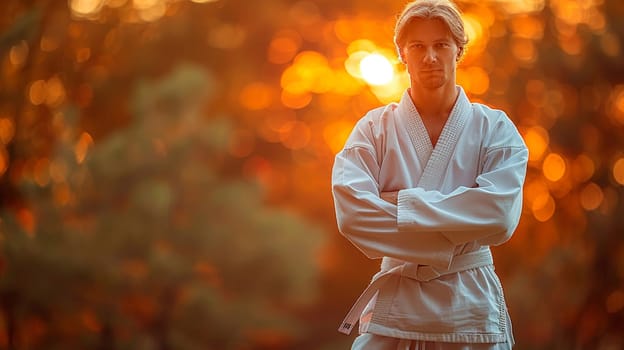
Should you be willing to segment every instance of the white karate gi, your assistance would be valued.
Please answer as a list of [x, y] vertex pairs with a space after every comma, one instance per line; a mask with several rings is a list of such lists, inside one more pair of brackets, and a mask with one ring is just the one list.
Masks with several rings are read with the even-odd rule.
[[[360, 332], [401, 339], [417, 341], [412, 346], [426, 342], [497, 344], [509, 349], [513, 344], [511, 325], [501, 285], [491, 262], [474, 268], [463, 269], [452, 262], [455, 256], [470, 253], [489, 254], [489, 245], [498, 245], [507, 241], [517, 226], [522, 208], [522, 192], [528, 157], [528, 151], [517, 129], [505, 113], [469, 101], [462, 88], [458, 86], [459, 96], [434, 148], [426, 129], [407, 91], [398, 104], [394, 103], [369, 111], [355, 126], [342, 151], [336, 155], [332, 178], [333, 192], [339, 231], [369, 258], [383, 258], [382, 269], [375, 277], [386, 276], [360, 318]], [[401, 275], [404, 261], [410, 263], [414, 272], [422, 267], [442, 271], [451, 267], [458, 271], [419, 280]], [[398, 191], [398, 205], [381, 200], [380, 192]], [[353, 324], [345, 323], [341, 331], [347, 333]], [[394, 266], [394, 272], [386, 272]]]

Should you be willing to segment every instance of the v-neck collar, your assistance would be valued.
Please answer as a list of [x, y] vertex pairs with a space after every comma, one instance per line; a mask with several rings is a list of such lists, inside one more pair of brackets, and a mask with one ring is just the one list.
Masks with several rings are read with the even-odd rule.
[[398, 111], [401, 118], [405, 118], [408, 133], [418, 156], [420, 163], [424, 166], [424, 170], [418, 184], [418, 186], [428, 190], [434, 189], [438, 187], [444, 169], [448, 164], [456, 145], [459, 136], [469, 116], [470, 107], [470, 103], [462, 88], [457, 86], [458, 92], [458, 96], [447, 120], [434, 147], [421, 117], [413, 103], [407, 90], [405, 92], [399, 104]]

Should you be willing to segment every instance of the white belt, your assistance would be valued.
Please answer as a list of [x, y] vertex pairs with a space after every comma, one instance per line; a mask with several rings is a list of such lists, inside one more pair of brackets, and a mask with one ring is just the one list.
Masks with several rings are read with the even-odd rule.
[[435, 268], [429, 265], [421, 265], [390, 258], [384, 258], [381, 265], [381, 273], [376, 276], [362, 293], [346, 316], [338, 330], [340, 332], [346, 334], [350, 334], [364, 309], [368, 303], [389, 279], [393, 275], [397, 275], [424, 282], [430, 281], [441, 276], [484, 266], [493, 264], [493, 259], [489, 248], [476, 251], [460, 255], [454, 256], [449, 268], [445, 270]]

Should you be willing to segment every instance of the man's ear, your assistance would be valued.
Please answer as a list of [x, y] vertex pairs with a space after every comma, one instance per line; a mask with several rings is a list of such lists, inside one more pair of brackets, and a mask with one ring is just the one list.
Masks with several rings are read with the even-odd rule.
[[458, 53], [457, 54], [456, 61], [459, 61], [460, 60], [462, 56], [464, 51], [464, 47], [459, 47]]
[[402, 49], [397, 47], [397, 52], [399, 60], [401, 63], [405, 64], [406, 62]]

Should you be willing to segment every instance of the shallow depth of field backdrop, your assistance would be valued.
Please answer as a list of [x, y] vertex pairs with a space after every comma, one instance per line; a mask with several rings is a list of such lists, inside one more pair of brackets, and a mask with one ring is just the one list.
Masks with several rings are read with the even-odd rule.
[[[8, 0], [0, 9], [0, 349], [347, 349], [353, 338], [337, 334], [336, 327], [378, 266], [337, 234], [329, 182], [333, 156], [342, 146], [353, 124], [369, 109], [399, 98], [408, 80], [391, 44], [394, 18], [405, 2], [380, 0]], [[472, 99], [505, 110], [516, 123], [530, 150], [523, 217], [514, 238], [493, 250], [514, 323], [518, 349], [622, 349], [624, 343], [624, 2], [617, 0], [460, 0], [470, 44], [456, 77]]]

